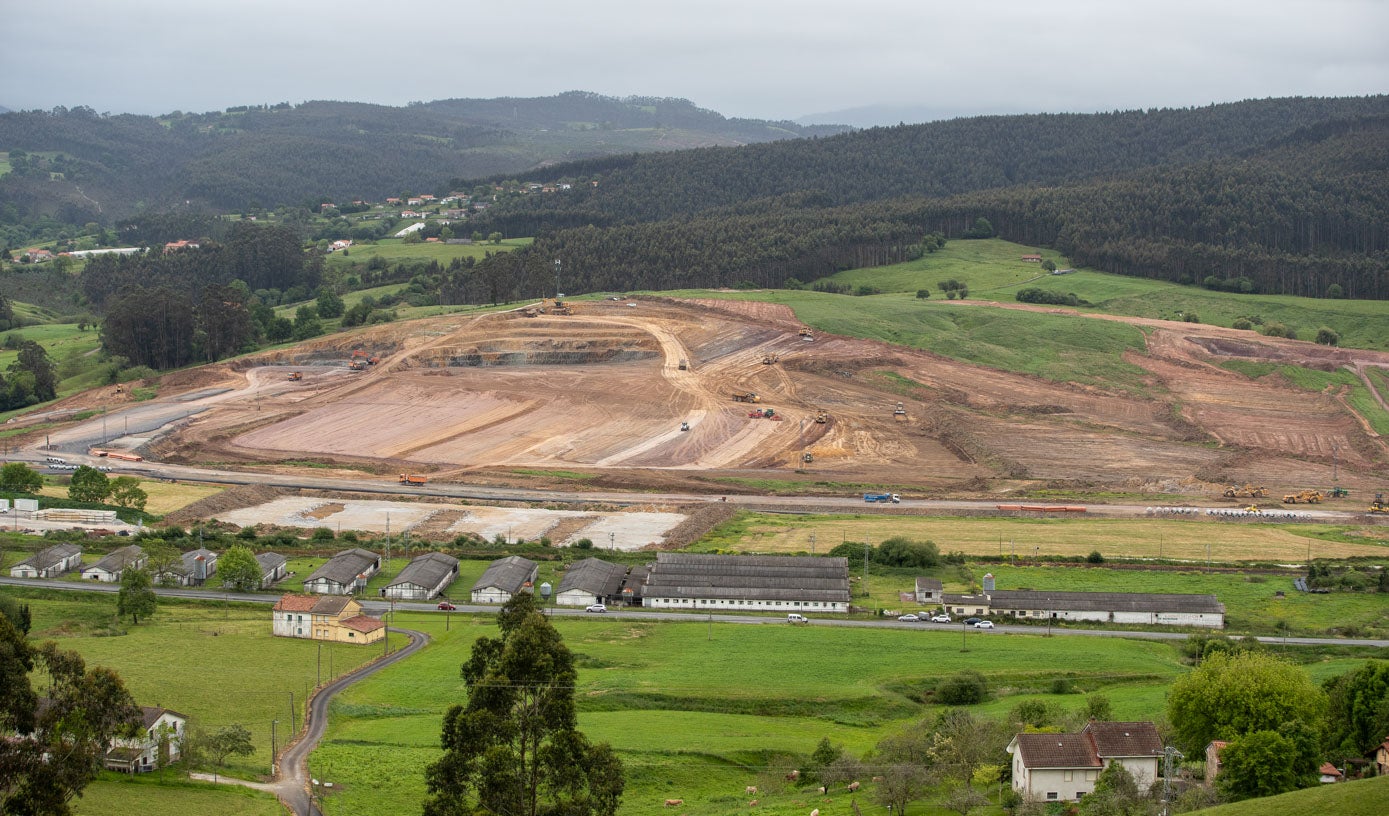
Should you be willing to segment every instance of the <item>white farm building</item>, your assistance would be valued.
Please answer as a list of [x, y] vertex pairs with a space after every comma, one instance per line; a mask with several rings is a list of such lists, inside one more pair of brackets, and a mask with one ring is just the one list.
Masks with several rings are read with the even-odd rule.
[[661, 552], [643, 588], [643, 606], [660, 609], [821, 613], [848, 613], [850, 601], [848, 559], [837, 557], [784, 556], [736, 556]]
[[1077, 592], [1024, 590], [988, 590], [980, 595], [945, 595], [941, 605], [946, 611], [956, 615], [1002, 616], [1022, 621], [1082, 621], [1145, 625], [1163, 625], [1223, 628], [1225, 608], [1214, 595], [1187, 594]]
[[305, 593], [344, 595], [362, 591], [372, 576], [380, 569], [381, 555], [359, 548], [340, 551], [321, 567], [313, 572], [303, 583]]
[[396, 579], [381, 589], [381, 596], [388, 599], [407, 600], [427, 600], [440, 594], [458, 575], [458, 559], [438, 552], [429, 552], [414, 558], [406, 567], [401, 570]]
[[505, 604], [514, 595], [523, 591], [531, 591], [538, 573], [538, 563], [518, 556], [510, 556], [492, 562], [471, 589], [471, 603]]
[[597, 603], [608, 604], [622, 599], [622, 588], [627, 575], [627, 568], [622, 565], [604, 561], [596, 558], [588, 558], [571, 564], [566, 570], [555, 597], [555, 604], [562, 606], [583, 607]]
[[11, 577], [20, 578], [55, 578], [66, 572], [80, 567], [82, 563], [82, 549], [74, 544], [58, 544], [49, 547], [12, 566], [10, 570]]
[[145, 564], [147, 559], [141, 547], [132, 544], [113, 551], [96, 563], [85, 569], [82, 574], [83, 579], [109, 583], [119, 582], [125, 569], [141, 569]]

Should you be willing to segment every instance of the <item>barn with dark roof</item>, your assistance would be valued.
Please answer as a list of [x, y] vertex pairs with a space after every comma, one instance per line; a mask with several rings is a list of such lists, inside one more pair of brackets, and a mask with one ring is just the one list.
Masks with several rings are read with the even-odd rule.
[[644, 605], [653, 608], [711, 611], [745, 611], [819, 613], [844, 613], [849, 611], [850, 595], [847, 559], [838, 557], [782, 556], [742, 556], [662, 552], [658, 554], [642, 592]]

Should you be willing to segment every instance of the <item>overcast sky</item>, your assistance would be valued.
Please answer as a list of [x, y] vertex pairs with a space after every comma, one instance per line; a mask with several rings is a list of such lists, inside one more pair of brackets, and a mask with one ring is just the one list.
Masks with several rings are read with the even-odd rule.
[[783, 119], [868, 106], [913, 107], [950, 114], [1085, 111], [1197, 105], [1271, 96], [1341, 96], [1389, 92], [1389, 2], [1382, 0], [1029, 0], [616, 0], [419, 0], [404, 3], [358, 0], [46, 0], [4, 3], [0, 55], [0, 105], [15, 109], [88, 106], [100, 112], [211, 111], [235, 105], [329, 99], [391, 104], [460, 97], [543, 96], [576, 89], [606, 94], [681, 97], [730, 116]]

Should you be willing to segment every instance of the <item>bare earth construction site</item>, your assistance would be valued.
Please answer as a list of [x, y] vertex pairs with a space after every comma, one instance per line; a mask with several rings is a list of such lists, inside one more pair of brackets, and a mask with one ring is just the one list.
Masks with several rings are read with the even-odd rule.
[[[1262, 360], [1320, 368], [1389, 366], [1389, 353], [1328, 348], [1208, 326], [1122, 318], [1144, 329], [1148, 350], [1126, 358], [1150, 373], [1150, 395], [1132, 395], [983, 368], [924, 351], [846, 337], [802, 336], [803, 326], [785, 306], [744, 301], [659, 299], [582, 302], [576, 314], [527, 317], [521, 310], [387, 325], [205, 370], [196, 383], [204, 388], [216, 380], [232, 389], [185, 425], [143, 448], [153, 460], [282, 468], [304, 460], [363, 474], [426, 473], [431, 481], [736, 492], [722, 477], [897, 486], [962, 495], [996, 495], [1011, 487], [1050, 484], [1097, 490], [1208, 493], [1218, 483], [1253, 481], [1278, 489], [1330, 484], [1335, 466], [1342, 484], [1367, 489], [1382, 480], [1388, 456], [1384, 442], [1338, 393], [1306, 391], [1276, 376], [1253, 379], [1217, 366], [1222, 359]], [[348, 370], [347, 360], [359, 348], [380, 360], [360, 371]], [[827, 485], [820, 492], [842, 495], [854, 489]], [[756, 402], [735, 401], [734, 395], [756, 394]]]

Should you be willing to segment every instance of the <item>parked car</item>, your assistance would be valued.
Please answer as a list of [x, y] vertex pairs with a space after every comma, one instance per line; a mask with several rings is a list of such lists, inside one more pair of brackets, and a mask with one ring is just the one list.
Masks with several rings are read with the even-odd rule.
[[592, 613], [606, 613], [607, 609], [605, 605], [600, 603], [587, 606], [585, 611]]
[[438, 609], [444, 611], [455, 611], [457, 607], [448, 601], [441, 601], [438, 605]]
[[973, 624], [975, 628], [986, 629], [994, 629], [994, 622], [987, 620], [981, 620]]
[[789, 613], [787, 617], [788, 623], [795, 624], [809, 624], [809, 618], [797, 613]]
[[917, 614], [909, 613], [898, 616], [897, 620], [904, 622], [916, 622], [922, 619]]
[[971, 617], [964, 619], [963, 623], [967, 625], [974, 625], [980, 623], [983, 619], [976, 617]]
[[950, 623], [952, 619], [949, 614], [941, 613], [930, 618], [931, 622], [944, 623]]

